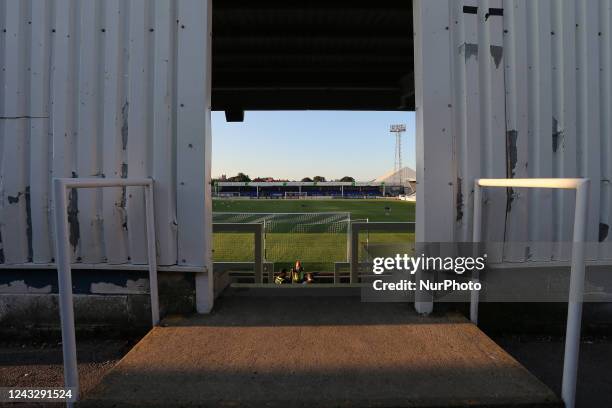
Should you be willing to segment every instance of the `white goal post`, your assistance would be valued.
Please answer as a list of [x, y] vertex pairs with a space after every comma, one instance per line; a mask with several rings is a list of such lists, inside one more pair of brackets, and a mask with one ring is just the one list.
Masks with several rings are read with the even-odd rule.
[[308, 197], [307, 192], [286, 192], [283, 194], [285, 194], [284, 198], [287, 199], [303, 199]]

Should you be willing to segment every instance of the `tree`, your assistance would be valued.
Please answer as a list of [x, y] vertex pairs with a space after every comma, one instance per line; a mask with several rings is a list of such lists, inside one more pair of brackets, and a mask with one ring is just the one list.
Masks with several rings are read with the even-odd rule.
[[228, 181], [233, 182], [250, 182], [251, 180], [249, 176], [241, 172], [239, 172], [236, 176], [228, 178]]
[[321, 176], [315, 176], [313, 179], [314, 182], [324, 182], [326, 181], [325, 177]]
[[340, 182], [355, 182], [355, 179], [354, 178], [349, 176], [345, 176], [340, 179]]
[[311, 178], [307, 177], [304, 178], [300, 181], [305, 182], [312, 182], [313, 180]]

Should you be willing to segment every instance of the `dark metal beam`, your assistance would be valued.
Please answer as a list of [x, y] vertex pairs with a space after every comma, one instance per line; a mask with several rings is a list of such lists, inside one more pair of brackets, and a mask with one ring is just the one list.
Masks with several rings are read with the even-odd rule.
[[229, 118], [240, 117], [239, 111], [247, 110], [329, 109], [334, 110], [409, 110], [414, 108], [412, 16], [412, 2], [408, 0], [274, 0], [218, 0], [213, 3], [213, 23], [212, 102], [214, 110], [225, 110]]

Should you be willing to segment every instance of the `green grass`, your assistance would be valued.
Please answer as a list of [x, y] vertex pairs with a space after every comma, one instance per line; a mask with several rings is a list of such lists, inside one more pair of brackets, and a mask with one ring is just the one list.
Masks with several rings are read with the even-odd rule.
[[[324, 212], [351, 212], [351, 219], [364, 219], [368, 218], [370, 222], [380, 222], [385, 221], [392, 222], [407, 222], [415, 220], [415, 203], [404, 201], [379, 199], [363, 200], [342, 199], [322, 200], [236, 200], [230, 200], [214, 199], [213, 204], [213, 211], [218, 212], [291, 213]], [[390, 211], [386, 211], [384, 207], [389, 207]]]
[[[213, 212], [293, 213], [320, 212], [349, 212], [352, 219], [367, 219], [371, 222], [403, 222], [414, 221], [415, 207], [414, 203], [394, 200], [337, 200], [213, 200]], [[289, 267], [296, 260], [300, 259], [307, 271], [333, 271], [334, 262], [346, 261], [346, 235], [326, 233], [290, 233], [279, 232], [266, 234], [266, 259], [275, 263], [275, 270]], [[214, 237], [214, 260], [220, 262], [246, 262], [253, 261], [254, 242], [252, 234], [238, 233], [217, 233]], [[368, 256], [380, 256], [391, 247], [398, 252], [409, 250], [415, 234], [403, 233], [387, 233], [373, 232], [368, 234], [360, 233], [360, 259], [364, 260]], [[369, 244], [366, 251], [366, 240]]]

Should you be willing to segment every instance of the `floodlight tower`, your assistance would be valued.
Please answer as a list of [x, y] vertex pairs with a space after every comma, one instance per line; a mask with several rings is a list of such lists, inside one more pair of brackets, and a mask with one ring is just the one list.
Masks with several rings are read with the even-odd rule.
[[390, 126], [390, 132], [395, 134], [396, 141], [395, 150], [395, 158], [394, 169], [395, 177], [397, 177], [397, 185], [401, 185], [402, 181], [401, 173], [402, 167], [402, 142], [401, 144], [402, 135], [406, 130], [406, 124], [395, 124]]

